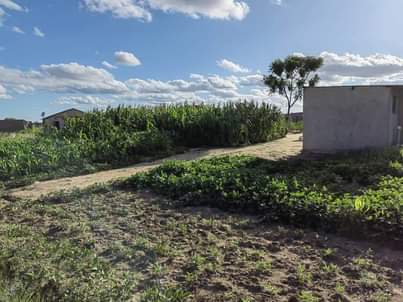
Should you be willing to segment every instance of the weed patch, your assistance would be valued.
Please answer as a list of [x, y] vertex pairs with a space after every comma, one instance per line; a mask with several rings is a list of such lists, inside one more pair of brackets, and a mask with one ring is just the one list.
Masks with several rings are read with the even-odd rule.
[[27, 227], [13, 224], [0, 224], [0, 280], [3, 280], [3, 296], [11, 295], [10, 288], [19, 295], [21, 301], [109, 301], [122, 298], [127, 300], [131, 294], [134, 281], [128, 274], [115, 271], [109, 264], [100, 258], [92, 251], [82, 246], [78, 246], [67, 240], [52, 241], [47, 239], [44, 235]]

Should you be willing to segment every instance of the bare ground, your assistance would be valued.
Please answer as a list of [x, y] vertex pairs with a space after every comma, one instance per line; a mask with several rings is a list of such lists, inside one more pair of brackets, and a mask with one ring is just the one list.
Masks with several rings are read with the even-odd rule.
[[55, 195], [26, 206], [26, 202], [8, 203], [2, 210], [2, 219], [18, 225], [28, 225], [46, 234], [53, 240], [65, 238], [84, 244], [92, 243], [97, 255], [112, 263], [117, 270], [134, 273], [137, 277], [132, 301], [155, 301], [140, 298], [152, 284], [183, 289], [192, 295], [187, 301], [214, 302], [268, 301], [291, 302], [323, 302], [328, 301], [341, 302], [403, 302], [403, 253], [367, 242], [353, 241], [332, 235], [282, 226], [264, 224], [259, 217], [226, 213], [212, 208], [188, 208], [178, 207], [170, 201], [146, 192], [138, 193], [109, 189], [90, 194]]
[[250, 155], [270, 159], [277, 159], [295, 156], [301, 153], [302, 149], [302, 140], [300, 140], [301, 134], [289, 134], [286, 138], [280, 139], [273, 142], [238, 148], [195, 149], [185, 153], [160, 160], [146, 163], [141, 163], [127, 168], [110, 170], [82, 176], [63, 178], [49, 181], [37, 182], [28, 186], [11, 190], [7, 193], [11, 196], [19, 198], [32, 199], [36, 199], [43, 195], [62, 190], [68, 191], [74, 188], [82, 189], [98, 183], [104, 183], [121, 178], [128, 177], [139, 172], [143, 172], [152, 169], [156, 167], [165, 161], [170, 160], [192, 160], [206, 158], [214, 156], [241, 154]]

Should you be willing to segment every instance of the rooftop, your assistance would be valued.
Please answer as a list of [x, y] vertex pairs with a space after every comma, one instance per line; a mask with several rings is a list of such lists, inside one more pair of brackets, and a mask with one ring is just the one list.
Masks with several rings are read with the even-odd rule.
[[376, 85], [336, 85], [324, 86], [306, 87], [304, 88], [307, 89], [307, 88], [311, 89], [316, 88], [314, 89], [321, 88], [319, 89], [328, 88], [403, 88], [403, 84], [396, 84], [384, 85], [378, 84]]
[[51, 115], [44, 117], [43, 120], [53, 117], [57, 115], [63, 114], [70, 111], [75, 111], [84, 113], [84, 112], [75, 108], [71, 108]]

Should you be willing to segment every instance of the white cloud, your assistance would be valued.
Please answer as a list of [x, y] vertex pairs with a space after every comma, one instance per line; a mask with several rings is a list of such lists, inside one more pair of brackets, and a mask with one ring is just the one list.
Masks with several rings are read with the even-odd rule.
[[29, 10], [25, 8], [24, 8], [15, 2], [10, 0], [0, 0], [0, 27], [2, 27], [6, 18], [7, 15], [4, 9], [9, 10], [11, 10], [23, 12], [27, 12]]
[[123, 51], [118, 51], [116, 52], [115, 53], [115, 59], [117, 63], [121, 65], [132, 66], [137, 66], [141, 65], [141, 63], [139, 59], [132, 53], [127, 52]]
[[243, 67], [240, 65], [226, 59], [222, 59], [221, 61], [217, 61], [217, 65], [222, 68], [227, 70], [231, 72], [238, 73], [246, 73], [250, 71], [247, 68]]
[[271, 3], [275, 5], [281, 6], [284, 5], [284, 0], [271, 0]]
[[26, 9], [25, 9], [21, 6], [15, 2], [10, 0], [0, 0], [0, 6], [2, 6], [8, 9], [18, 11], [26, 11]]
[[10, 0], [0, 0], [0, 27], [2, 27], [6, 18], [7, 15], [4, 9], [9, 10], [11, 10], [23, 12], [27, 12], [29, 10], [25, 8], [24, 8], [15, 2]]
[[34, 27], [33, 29], [33, 33], [34, 35], [42, 38], [46, 36], [45, 35], [38, 27]]
[[152, 20], [152, 15], [150, 10], [160, 10], [166, 12], [182, 13], [195, 18], [205, 17], [214, 19], [231, 20], [229, 19], [240, 20], [244, 19], [249, 12], [249, 7], [244, 1], [232, 0], [81, 0], [81, 5], [90, 11], [98, 13], [111, 13], [114, 17], [127, 19], [132, 18], [148, 22]]
[[139, 93], [168, 93], [177, 90], [177, 88], [174, 84], [157, 80], [149, 79], [150, 80], [136, 79], [130, 79], [126, 81], [127, 86], [133, 90], [134, 90]]
[[81, 4], [89, 10], [89, 11], [99, 13], [111, 13], [115, 18], [130, 19], [130, 18], [139, 19], [148, 22], [152, 20], [152, 16], [151, 13], [137, 3], [140, 1], [126, 0], [82, 0]]
[[237, 101], [245, 99], [262, 100], [269, 101], [270, 97], [262, 83], [262, 74], [239, 76], [228, 76], [192, 74], [186, 79], [179, 79], [164, 81], [153, 79], [147, 79], [133, 78], [123, 82], [116, 80], [113, 75], [104, 69], [81, 65], [77, 63], [68, 64], [57, 64], [43, 65], [36, 69], [27, 71], [0, 66], [0, 94], [2, 98], [11, 98], [10, 95], [44, 92], [59, 94], [60, 96], [56, 98], [55, 103], [65, 105], [79, 105], [89, 107], [103, 107], [113, 104], [152, 104], [194, 102], [216, 103], [226, 101]]
[[2, 98], [23, 94], [41, 92], [54, 93], [60, 95], [55, 102], [64, 105], [79, 105], [89, 107], [102, 107], [114, 104], [157, 104], [166, 103], [197, 102], [214, 103], [228, 101], [237, 101], [246, 99], [258, 101], [268, 101], [277, 105], [283, 106], [282, 97], [275, 95], [269, 95], [267, 88], [263, 85], [263, 75], [259, 73], [244, 75], [232, 75], [228, 76], [192, 74], [187, 78], [164, 81], [153, 79], [132, 78], [122, 82], [115, 79], [113, 75], [104, 69], [81, 65], [77, 63], [55, 64], [43, 65], [35, 70], [25, 70], [13, 69], [0, 66], [0, 81]]
[[75, 63], [68, 64], [63, 64], [41, 65], [40, 69], [43, 75], [54, 83], [57, 83], [56, 87], [60, 85], [60, 90], [71, 91], [75, 91], [93, 93], [93, 92], [104, 93], [120, 93], [126, 90], [127, 88], [122, 82], [115, 80], [112, 74], [103, 69], [99, 69], [91, 66], [86, 66]]
[[[217, 75], [212, 75], [208, 76], [197, 74], [191, 74], [188, 80], [181, 79], [166, 81], [162, 81], [151, 79], [147, 80], [141, 79], [130, 79], [125, 82], [129, 89], [128, 93], [121, 96], [121, 98], [128, 99], [134, 101], [142, 101], [147, 100], [154, 102], [160, 103], [165, 101], [170, 103], [175, 102], [182, 102], [186, 101], [199, 102], [221, 102], [227, 100], [235, 101], [246, 98], [252, 98], [256, 99], [261, 97], [261, 95], [255, 95], [243, 90], [251, 88], [263, 90], [260, 82], [255, 82], [259, 85], [254, 85], [242, 77], [221, 77]], [[264, 95], [267, 99], [268, 94]]]
[[0, 7], [0, 27], [1, 27], [3, 26], [6, 15], [4, 10]]
[[238, 84], [242, 86], [248, 87], [253, 86], [264, 86], [263, 77], [263, 75], [259, 73], [255, 73], [257, 74], [253, 74], [240, 77], [235, 77], [234, 80]]
[[116, 69], [118, 68], [114, 65], [109, 63], [110, 62], [104, 61], [102, 63], [103, 66], [109, 69]]
[[302, 58], [306, 57], [306, 55], [302, 53], [298, 52], [294, 52], [293, 54], [292, 52], [292, 56], [299, 57], [304, 57]]
[[23, 34], [25, 34], [25, 32], [20, 28], [16, 26], [14, 26], [13, 28], [12, 26], [12, 31], [16, 33]]
[[106, 94], [121, 94], [128, 90], [125, 84], [114, 79], [113, 75], [103, 69], [99, 69], [94, 67], [81, 65], [76, 63], [70, 63], [68, 64], [63, 64], [41, 65], [38, 70], [23, 71], [18, 69], [10, 69], [0, 65], [0, 84], [16, 93], [25, 93], [29, 92], [42, 91], [60, 93]]
[[150, 6], [154, 9], [162, 10], [165, 12], [177, 12], [189, 15], [195, 18], [198, 18], [202, 16], [214, 19], [224, 19], [226, 20], [231, 19], [240, 20], [244, 19], [249, 12], [249, 7], [244, 1], [228, 0], [147, 0]]
[[223, 78], [216, 75], [212, 76], [210, 76], [206, 78], [202, 76], [199, 80], [202, 82], [208, 81], [208, 82], [213, 88], [220, 89], [229, 89], [236, 90], [237, 88], [236, 84], [229, 78]]
[[[84, 106], [104, 106], [117, 103], [156, 104], [185, 102], [212, 102], [235, 101], [242, 99], [252, 99], [256, 101], [269, 101], [277, 105], [283, 106], [282, 98], [277, 95], [269, 95], [268, 91], [263, 82], [263, 75], [259, 72], [243, 75], [237, 75], [233, 74], [228, 76], [193, 74], [186, 78], [164, 81], [153, 79], [130, 78], [124, 82], [115, 79], [113, 75], [105, 69], [81, 65], [77, 63], [41, 65], [37, 70], [25, 70], [13, 69], [0, 66], [0, 96], [4, 99], [16, 94], [30, 93], [40, 91], [61, 94], [57, 103], [70, 104], [76, 104]], [[365, 56], [354, 54], [337, 54], [329, 52], [325, 52], [319, 55], [324, 58], [324, 65], [319, 71], [322, 80], [319, 85], [386, 84], [403, 84], [403, 57], [394, 56], [389, 54], [376, 54]], [[300, 111], [300, 106], [295, 108]]]
[[188, 81], [183, 80], [179, 80], [169, 81], [170, 84], [175, 85], [178, 89], [182, 91], [201, 92], [207, 92], [212, 93], [217, 90], [224, 89], [236, 90], [237, 88], [235, 81], [230, 77], [225, 78], [215, 75], [206, 76], [198, 74], [191, 74]]
[[[268, 91], [263, 82], [263, 76], [260, 72], [241, 76], [232, 75], [227, 77], [212, 75], [191, 74], [189, 78], [166, 81], [135, 79], [131, 79], [125, 82], [130, 90], [117, 98], [136, 102], [165, 103], [189, 101], [198, 102], [211, 102], [234, 101], [242, 99], [252, 99], [256, 101], [268, 101], [284, 109], [284, 98], [278, 95], [269, 95]], [[324, 58], [324, 67], [318, 71], [322, 79], [319, 85], [383, 84], [403, 84], [403, 58], [387, 54], [375, 54], [366, 56], [347, 54], [338, 54], [326, 52], [319, 55]], [[297, 104], [293, 112], [302, 110], [301, 104]]]
[[87, 105], [101, 107], [105, 107], [112, 104], [113, 100], [104, 99], [97, 96], [85, 95], [81, 95], [79, 96], [63, 96], [55, 100], [54, 103], [64, 105]]
[[10, 97], [7, 93], [7, 92], [6, 88], [1, 85], [0, 86], [0, 99], [9, 99]]
[[[242, 99], [252, 99], [256, 101], [269, 101], [277, 105], [283, 106], [282, 98], [277, 95], [269, 95], [268, 91], [263, 82], [263, 75], [259, 72], [243, 75], [237, 75], [233, 74], [228, 76], [193, 74], [186, 78], [164, 81], [153, 79], [130, 78], [124, 82], [115, 79], [113, 75], [105, 69], [81, 65], [77, 63], [41, 65], [37, 70], [23, 70], [8, 68], [0, 66], [0, 95], [2, 99], [18, 94], [44, 92], [60, 94], [58, 103], [69, 104], [76, 104], [84, 106], [104, 106], [117, 103], [156, 104], [185, 102], [212, 102], [235, 101]], [[403, 58], [387, 54], [376, 54], [365, 56], [354, 54], [337, 54], [329, 52], [325, 52], [319, 55], [324, 58], [324, 66], [318, 71], [322, 79], [320, 85], [384, 84], [403, 84]], [[296, 110], [301, 110], [298, 106]]]
[[362, 56], [358, 54], [350, 54], [348, 53], [340, 55], [335, 53], [328, 52], [324, 52], [319, 55], [324, 59], [324, 64], [319, 73], [322, 80], [320, 84], [322, 85], [365, 84], [403, 84], [403, 58], [387, 54], [375, 54], [366, 56]]
[[320, 55], [324, 60], [325, 64], [323, 70], [341, 75], [365, 77], [374, 76], [380, 76], [403, 71], [403, 58], [385, 54], [376, 54], [365, 57], [357, 54], [351, 54], [347, 53], [343, 55], [328, 52], [324, 52]]

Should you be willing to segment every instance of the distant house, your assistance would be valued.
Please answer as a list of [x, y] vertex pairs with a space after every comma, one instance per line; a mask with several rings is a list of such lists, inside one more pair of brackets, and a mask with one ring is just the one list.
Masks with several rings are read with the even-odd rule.
[[8, 119], [0, 120], [0, 132], [17, 132], [25, 129], [29, 127], [31, 123], [25, 120], [23, 120], [7, 118]]
[[68, 118], [84, 116], [84, 112], [74, 108], [73, 108], [48, 116], [43, 118], [43, 125], [46, 126], [50, 126], [58, 128], [56, 129], [61, 129], [63, 128], [65, 124], [65, 120]]
[[315, 87], [305, 88], [304, 95], [304, 150], [311, 152], [330, 152], [345, 151], [375, 148], [380, 149], [385, 148], [403, 143], [403, 132], [401, 128], [403, 124], [403, 86], [344, 86], [340, 87]]

